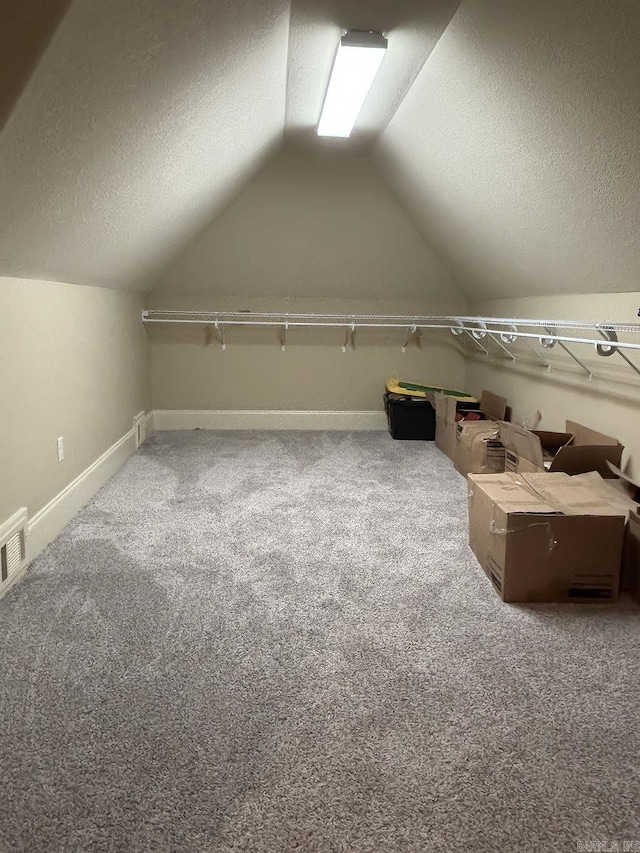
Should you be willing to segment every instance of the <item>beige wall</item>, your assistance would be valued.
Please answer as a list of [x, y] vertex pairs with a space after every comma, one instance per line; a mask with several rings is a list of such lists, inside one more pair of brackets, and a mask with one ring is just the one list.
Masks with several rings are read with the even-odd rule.
[[[515, 368], [508, 361], [469, 359], [467, 365], [467, 385], [472, 392], [479, 392], [484, 388], [506, 395], [513, 410], [513, 421], [530, 422], [537, 409], [542, 413], [541, 429], [562, 430], [566, 419], [571, 419], [618, 438], [627, 448], [623, 460], [632, 476], [640, 477], [640, 377], [616, 355], [606, 358], [597, 356], [592, 345], [572, 345], [572, 350], [594, 373], [590, 382], [585, 373], [556, 347], [552, 350], [535, 349], [553, 364], [550, 374], [543, 366], [536, 364], [530, 353], [518, 346], [512, 347], [519, 357]], [[640, 306], [640, 292], [615, 294], [592, 294], [576, 296], [553, 296], [523, 299], [505, 299], [485, 301], [473, 308], [485, 316], [583, 320], [593, 322], [615, 322], [638, 323], [637, 311]], [[640, 368], [640, 353], [628, 351], [629, 358]], [[631, 334], [619, 338], [640, 343], [640, 335]]]
[[[467, 302], [455, 289], [448, 274], [366, 158], [346, 153], [287, 151], [273, 158], [229, 210], [178, 259], [147, 299], [148, 307], [181, 309], [393, 314], [463, 312]], [[154, 409], [380, 410], [384, 380], [393, 375], [436, 384], [459, 385], [463, 377], [463, 360], [451, 345], [451, 335], [423, 336], [421, 351], [412, 345], [401, 354], [404, 332], [359, 331], [355, 350], [342, 353], [343, 330], [289, 330], [287, 351], [281, 352], [277, 330], [236, 329], [228, 332], [229, 347], [223, 352], [215, 342], [206, 345], [203, 328], [151, 327], [152, 391]]]
[[[453, 347], [450, 335], [423, 336], [421, 350], [412, 344], [402, 353], [404, 331], [361, 330], [356, 333], [356, 348], [343, 353], [344, 331], [336, 329], [288, 330], [286, 351], [281, 351], [277, 329], [240, 328], [226, 332], [227, 348], [224, 352], [215, 338], [206, 344], [206, 331], [201, 327], [171, 326], [153, 326], [149, 328], [151, 346], [152, 400], [155, 409], [370, 411], [381, 410], [384, 381], [395, 374], [407, 380], [456, 387], [463, 381], [464, 361]], [[211, 310], [249, 309], [255, 311], [355, 313], [423, 312], [428, 309], [445, 310], [445, 306], [436, 303], [329, 300], [244, 299], [194, 296], [180, 298], [156, 295], [149, 301], [150, 307]]]
[[[31, 517], [131, 428], [133, 415], [150, 408], [148, 344], [140, 318], [139, 296], [124, 292], [50, 282], [0, 278], [0, 523], [22, 506], [27, 506]], [[57, 463], [56, 438], [64, 436], [65, 460]]]
[[273, 157], [222, 216], [165, 271], [156, 289], [167, 293], [247, 296], [378, 299], [461, 300], [448, 273], [388, 189], [367, 157], [354, 155], [342, 148], [335, 151], [327, 149], [316, 152], [284, 151]]

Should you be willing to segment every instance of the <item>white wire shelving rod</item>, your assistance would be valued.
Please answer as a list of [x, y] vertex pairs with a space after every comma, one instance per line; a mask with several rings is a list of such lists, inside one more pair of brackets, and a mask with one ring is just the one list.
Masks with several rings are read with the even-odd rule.
[[[457, 334], [464, 332], [478, 342], [487, 336], [495, 342], [512, 358], [500, 341], [507, 343], [519, 338], [538, 341], [547, 348], [555, 342], [603, 346], [603, 332], [614, 333], [640, 334], [640, 323], [594, 322], [571, 320], [542, 320], [527, 318], [504, 318], [460, 315], [408, 315], [326, 314], [258, 312], [215, 312], [164, 310], [154, 309], [141, 312], [144, 323], [211, 325], [222, 326], [326, 327], [351, 328], [379, 328], [388, 329], [403, 328], [449, 330]], [[623, 349], [640, 350], [640, 343], [624, 342], [611, 338], [612, 343], [605, 345], [615, 352]], [[591, 338], [581, 335], [558, 333], [563, 330], [592, 331], [600, 336]]]

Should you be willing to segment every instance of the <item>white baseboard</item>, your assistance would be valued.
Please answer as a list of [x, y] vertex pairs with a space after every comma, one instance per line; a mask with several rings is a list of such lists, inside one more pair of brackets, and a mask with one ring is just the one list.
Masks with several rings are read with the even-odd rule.
[[27, 547], [27, 563], [31, 562], [40, 553], [54, 540], [77, 513], [135, 452], [135, 434], [132, 428], [97, 459], [56, 496], [31, 519], [28, 526]]
[[145, 426], [145, 440], [155, 433], [156, 429], [155, 428], [154, 412], [150, 410], [145, 416], [144, 422]]
[[233, 410], [154, 410], [153, 415], [155, 431], [200, 429], [207, 430], [351, 430], [368, 431], [387, 430], [387, 423], [385, 413], [381, 411], [341, 411]]

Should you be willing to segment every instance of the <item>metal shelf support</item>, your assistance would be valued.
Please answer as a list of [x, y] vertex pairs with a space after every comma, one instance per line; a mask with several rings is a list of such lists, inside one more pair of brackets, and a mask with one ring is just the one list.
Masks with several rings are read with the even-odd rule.
[[[518, 342], [529, 350], [549, 372], [552, 365], [537, 348], [551, 349], [557, 345], [582, 369], [591, 381], [593, 374], [591, 370], [573, 351], [568, 345], [592, 345], [600, 356], [607, 357], [617, 354], [639, 376], [640, 369], [627, 355], [625, 351], [640, 350], [640, 323], [594, 322], [575, 320], [553, 320], [455, 315], [438, 316], [420, 315], [358, 315], [248, 312], [214, 312], [149, 309], [142, 312], [142, 321], [146, 324], [186, 324], [203, 325], [208, 328], [207, 343], [214, 333], [222, 348], [226, 350], [225, 329], [234, 326], [268, 326], [280, 328], [280, 348], [285, 351], [287, 331], [293, 327], [324, 327], [345, 329], [345, 336], [342, 351], [355, 347], [355, 334], [357, 329], [372, 328], [405, 330], [402, 352], [424, 330], [449, 331], [457, 338], [469, 338], [485, 356], [491, 357], [492, 353], [485, 344], [490, 341], [514, 364], [517, 358], [507, 345]], [[620, 334], [632, 336], [638, 335], [639, 341], [620, 341]]]

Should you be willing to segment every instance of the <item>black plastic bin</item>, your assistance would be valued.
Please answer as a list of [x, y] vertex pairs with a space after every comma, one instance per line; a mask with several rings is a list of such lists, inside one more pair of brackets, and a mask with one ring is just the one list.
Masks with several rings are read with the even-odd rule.
[[429, 400], [386, 392], [384, 397], [385, 409], [387, 416], [389, 431], [392, 437], [397, 440], [422, 440], [433, 441], [435, 437], [435, 411]]

